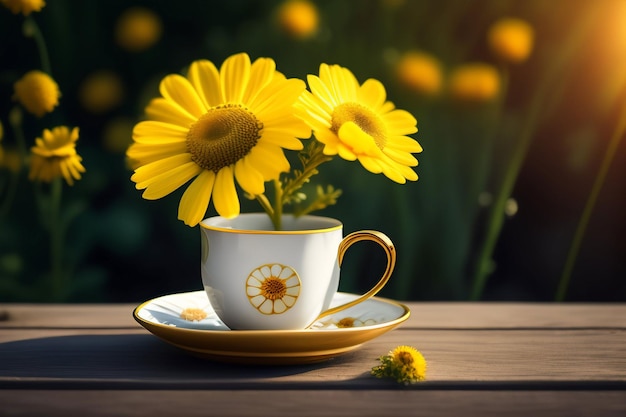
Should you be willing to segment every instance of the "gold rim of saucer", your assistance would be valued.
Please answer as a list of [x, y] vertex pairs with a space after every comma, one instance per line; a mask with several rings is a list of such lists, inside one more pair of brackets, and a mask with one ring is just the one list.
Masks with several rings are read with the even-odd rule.
[[[356, 306], [324, 319], [324, 323], [315, 323], [311, 328], [299, 330], [233, 330], [215, 325], [215, 329], [192, 327], [200, 324], [190, 322], [187, 328], [185, 321], [176, 320], [174, 316], [184, 306], [178, 303], [186, 299], [201, 300], [205, 291], [166, 295], [144, 302], [134, 309], [133, 316], [138, 323], [160, 339], [193, 355], [218, 361], [253, 364], [300, 364], [324, 361], [356, 349], [361, 345], [397, 327], [409, 317], [410, 311], [406, 305], [388, 299], [373, 297]], [[378, 313], [382, 318], [380, 322], [347, 328], [332, 327], [332, 320], [340, 321], [338, 316], [344, 317], [366, 310]], [[163, 315], [160, 322], [147, 310], [151, 307]], [[357, 295], [345, 293], [338, 293], [339, 298], [357, 297]], [[173, 322], [167, 323], [163, 320], [169, 317]], [[171, 317], [165, 311], [168, 307], [171, 312]], [[167, 308], [160, 309], [163, 304]]]

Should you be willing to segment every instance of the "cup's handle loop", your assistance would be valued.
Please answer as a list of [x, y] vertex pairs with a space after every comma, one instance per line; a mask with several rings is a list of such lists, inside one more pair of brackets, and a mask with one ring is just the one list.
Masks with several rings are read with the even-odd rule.
[[366, 293], [359, 297], [347, 303], [329, 309], [321, 313], [318, 319], [326, 316], [331, 315], [348, 308], [356, 305], [370, 298], [379, 292], [386, 284], [391, 276], [395, 266], [396, 260], [396, 250], [391, 240], [382, 232], [371, 230], [364, 230], [351, 233], [344, 238], [339, 245], [338, 254], [338, 262], [341, 267], [344, 256], [348, 248], [357, 242], [369, 240], [379, 244], [385, 252], [387, 259], [387, 263], [385, 271], [375, 286]]

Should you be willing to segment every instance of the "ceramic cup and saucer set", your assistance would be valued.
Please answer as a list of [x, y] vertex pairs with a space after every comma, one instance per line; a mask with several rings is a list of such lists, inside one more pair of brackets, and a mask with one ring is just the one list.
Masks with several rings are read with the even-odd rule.
[[[409, 317], [409, 309], [401, 303], [375, 296], [391, 277], [396, 261], [396, 253], [392, 242], [385, 234], [370, 229], [343, 235], [342, 222], [331, 218], [311, 215], [296, 217], [284, 215], [282, 230], [276, 231], [266, 213], [251, 213], [228, 219], [219, 216], [208, 218], [200, 223], [202, 243], [201, 273], [204, 290], [162, 296], [139, 305], [133, 312], [134, 318], [149, 331], [167, 342], [198, 356], [229, 362], [269, 364], [291, 364], [323, 361], [358, 348], [361, 344], [395, 328]], [[386, 254], [386, 268], [376, 285], [363, 295], [339, 292], [340, 268], [345, 254], [351, 246], [362, 241], [374, 241]]]

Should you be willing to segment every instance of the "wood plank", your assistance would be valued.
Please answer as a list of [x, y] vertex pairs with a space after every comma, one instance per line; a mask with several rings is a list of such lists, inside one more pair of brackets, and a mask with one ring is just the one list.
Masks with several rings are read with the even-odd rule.
[[626, 304], [620, 303], [613, 304], [573, 303], [512, 303], [425, 302], [421, 303], [409, 303], [412, 315], [404, 326], [424, 329], [433, 328], [445, 329], [450, 328], [464, 329], [497, 328], [507, 329], [528, 328], [626, 328]]
[[154, 417], [188, 416], [255, 417], [270, 415], [277, 417], [284, 416], [341, 416], [345, 417], [416, 416], [440, 417], [461, 415], [486, 417], [493, 416], [523, 417], [532, 416], [559, 416], [568, 417], [585, 416], [620, 417], [626, 415], [626, 391], [431, 391], [398, 389], [394, 390], [340, 391], [330, 390], [299, 391], [295, 390], [271, 391], [233, 390], [211, 391], [92, 391], [88, 390], [70, 391], [18, 391], [14, 390], [0, 391], [0, 401], [4, 415], [24, 415], [56, 417], [76, 415], [128, 417], [148, 415]]
[[[401, 326], [405, 328], [430, 329], [474, 329], [557, 328], [626, 328], [626, 304], [616, 304], [496, 303], [438, 302], [407, 302], [412, 316]], [[134, 304], [84, 305], [8, 304], [0, 305], [0, 312], [6, 312], [7, 320], [0, 320], [0, 330], [8, 328], [134, 328], [139, 327], [132, 317], [132, 311], [140, 303]]]
[[373, 389], [389, 385], [369, 375], [370, 369], [378, 363], [377, 358], [400, 344], [412, 345], [423, 353], [428, 362], [428, 381], [420, 386], [459, 388], [480, 387], [484, 389], [499, 389], [504, 386], [517, 389], [571, 386], [577, 389], [611, 387], [626, 389], [626, 330], [413, 330], [400, 328], [367, 343], [357, 350], [327, 362], [309, 365], [263, 367], [223, 364], [193, 357], [141, 330], [110, 331], [74, 330], [0, 330], [0, 388], [40, 387], [83, 388], [87, 387], [113, 389], [126, 388], [233, 389], [238, 388], [261, 389], [271, 387], [275, 389], [304, 388]]
[[0, 330], [8, 328], [129, 328], [140, 327], [132, 317], [132, 312], [136, 305], [132, 304], [12, 304], [0, 304], [0, 317], [4, 317], [0, 322]]

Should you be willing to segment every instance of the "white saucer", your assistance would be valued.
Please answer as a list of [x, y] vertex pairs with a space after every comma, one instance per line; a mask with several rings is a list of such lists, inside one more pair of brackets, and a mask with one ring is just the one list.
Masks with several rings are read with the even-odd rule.
[[[215, 313], [204, 290], [163, 296], [144, 302], [135, 309], [133, 313], [135, 320], [150, 332], [169, 343], [198, 356], [229, 362], [266, 364], [291, 364], [323, 361], [358, 348], [361, 344], [393, 329], [406, 320], [410, 314], [408, 307], [394, 301], [378, 297], [373, 297], [355, 306], [315, 322], [309, 329], [299, 330], [231, 330], [222, 323]], [[358, 297], [358, 295], [346, 293], [337, 293], [330, 306], [343, 304]], [[200, 320], [191, 321], [181, 318], [181, 313], [188, 308], [207, 316]], [[353, 327], [341, 327], [347, 325]]]

